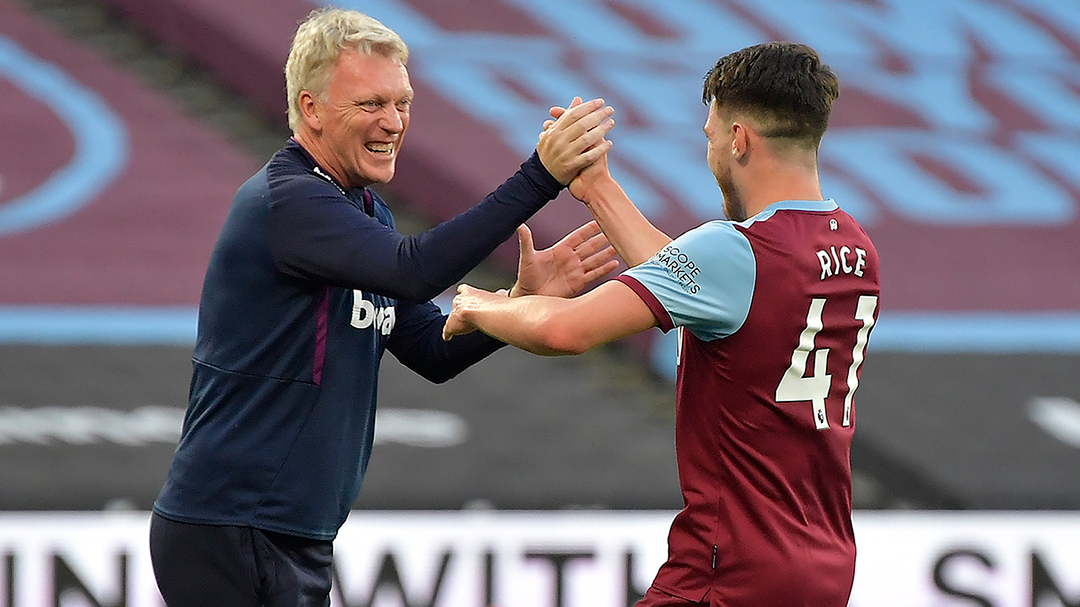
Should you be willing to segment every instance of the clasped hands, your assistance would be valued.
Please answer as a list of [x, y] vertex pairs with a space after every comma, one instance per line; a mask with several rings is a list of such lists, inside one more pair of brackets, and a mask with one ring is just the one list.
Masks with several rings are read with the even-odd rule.
[[[443, 340], [474, 331], [475, 327], [464, 319], [468, 311], [510, 297], [541, 295], [567, 298], [574, 296], [590, 283], [614, 270], [618, 265], [615, 252], [595, 221], [590, 221], [570, 233], [550, 248], [535, 250], [530, 229], [524, 224], [517, 229], [520, 250], [517, 280], [511, 291], [494, 293], [465, 284], [459, 285], [452, 309], [443, 328]], [[582, 199], [588, 177], [607, 174], [606, 154], [613, 144], [604, 137], [614, 125], [613, 110], [600, 99], [584, 102], [576, 97], [568, 108], [554, 107], [549, 111], [553, 119], [546, 121], [538, 138], [537, 151], [541, 161], [556, 180], [569, 187], [572, 195]]]

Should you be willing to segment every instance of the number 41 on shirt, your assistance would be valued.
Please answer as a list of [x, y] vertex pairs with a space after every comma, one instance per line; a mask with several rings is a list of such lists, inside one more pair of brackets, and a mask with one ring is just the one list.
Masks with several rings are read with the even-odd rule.
[[[822, 312], [827, 303], [826, 298], [813, 298], [807, 316], [806, 325], [801, 333], [798, 345], [792, 354], [791, 363], [777, 386], [775, 397], [777, 402], [812, 402], [815, 427], [820, 430], [829, 428], [826, 412], [826, 400], [832, 388], [832, 375], [827, 373], [828, 347], [816, 350], [814, 344], [817, 333], [823, 329]], [[875, 322], [874, 315], [878, 301], [878, 296], [863, 295], [859, 299], [854, 319], [862, 322], [862, 327], [858, 330], [852, 352], [852, 362], [848, 370], [842, 424], [849, 427], [854, 393], [858, 386], [858, 371], [863, 361], [870, 332]], [[813, 374], [805, 378], [810, 353], [814, 353]]]

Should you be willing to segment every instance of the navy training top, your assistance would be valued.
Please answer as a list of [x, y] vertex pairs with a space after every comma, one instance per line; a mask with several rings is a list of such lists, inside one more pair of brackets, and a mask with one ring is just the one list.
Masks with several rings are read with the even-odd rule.
[[404, 236], [396, 231], [390, 210], [378, 196], [363, 188], [345, 190], [328, 175], [297, 142], [291, 140], [238, 190], [210, 259], [201, 297], [188, 409], [168, 477], [153, 509], [161, 516], [182, 522], [247, 526], [314, 539], [333, 539], [357, 497], [372, 448], [379, 362], [386, 349], [405, 365], [433, 382], [444, 382], [503, 345], [479, 332], [446, 342], [440, 337], [445, 318], [431, 299], [457, 282], [562, 189], [534, 153], [519, 170], [478, 205], [418, 236]]

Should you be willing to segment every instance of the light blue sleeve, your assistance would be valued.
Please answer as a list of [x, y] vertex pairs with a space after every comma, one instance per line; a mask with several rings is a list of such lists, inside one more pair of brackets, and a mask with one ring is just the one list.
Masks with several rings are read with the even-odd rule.
[[658, 301], [668, 313], [674, 326], [684, 326], [700, 339], [709, 341], [729, 336], [739, 329], [747, 318], [754, 291], [756, 272], [755, 258], [749, 240], [729, 222], [714, 221], [689, 231], [677, 238], [645, 263], [630, 269], [623, 273], [641, 283]]

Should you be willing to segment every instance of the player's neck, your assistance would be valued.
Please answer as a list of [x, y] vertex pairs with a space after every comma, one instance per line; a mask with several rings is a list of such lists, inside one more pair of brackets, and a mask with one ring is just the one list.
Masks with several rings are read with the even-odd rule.
[[790, 200], [823, 200], [818, 174], [816, 168], [803, 165], [775, 163], [765, 170], [749, 175], [745, 185], [742, 189], [742, 197], [748, 218], [754, 216], [775, 202]]

